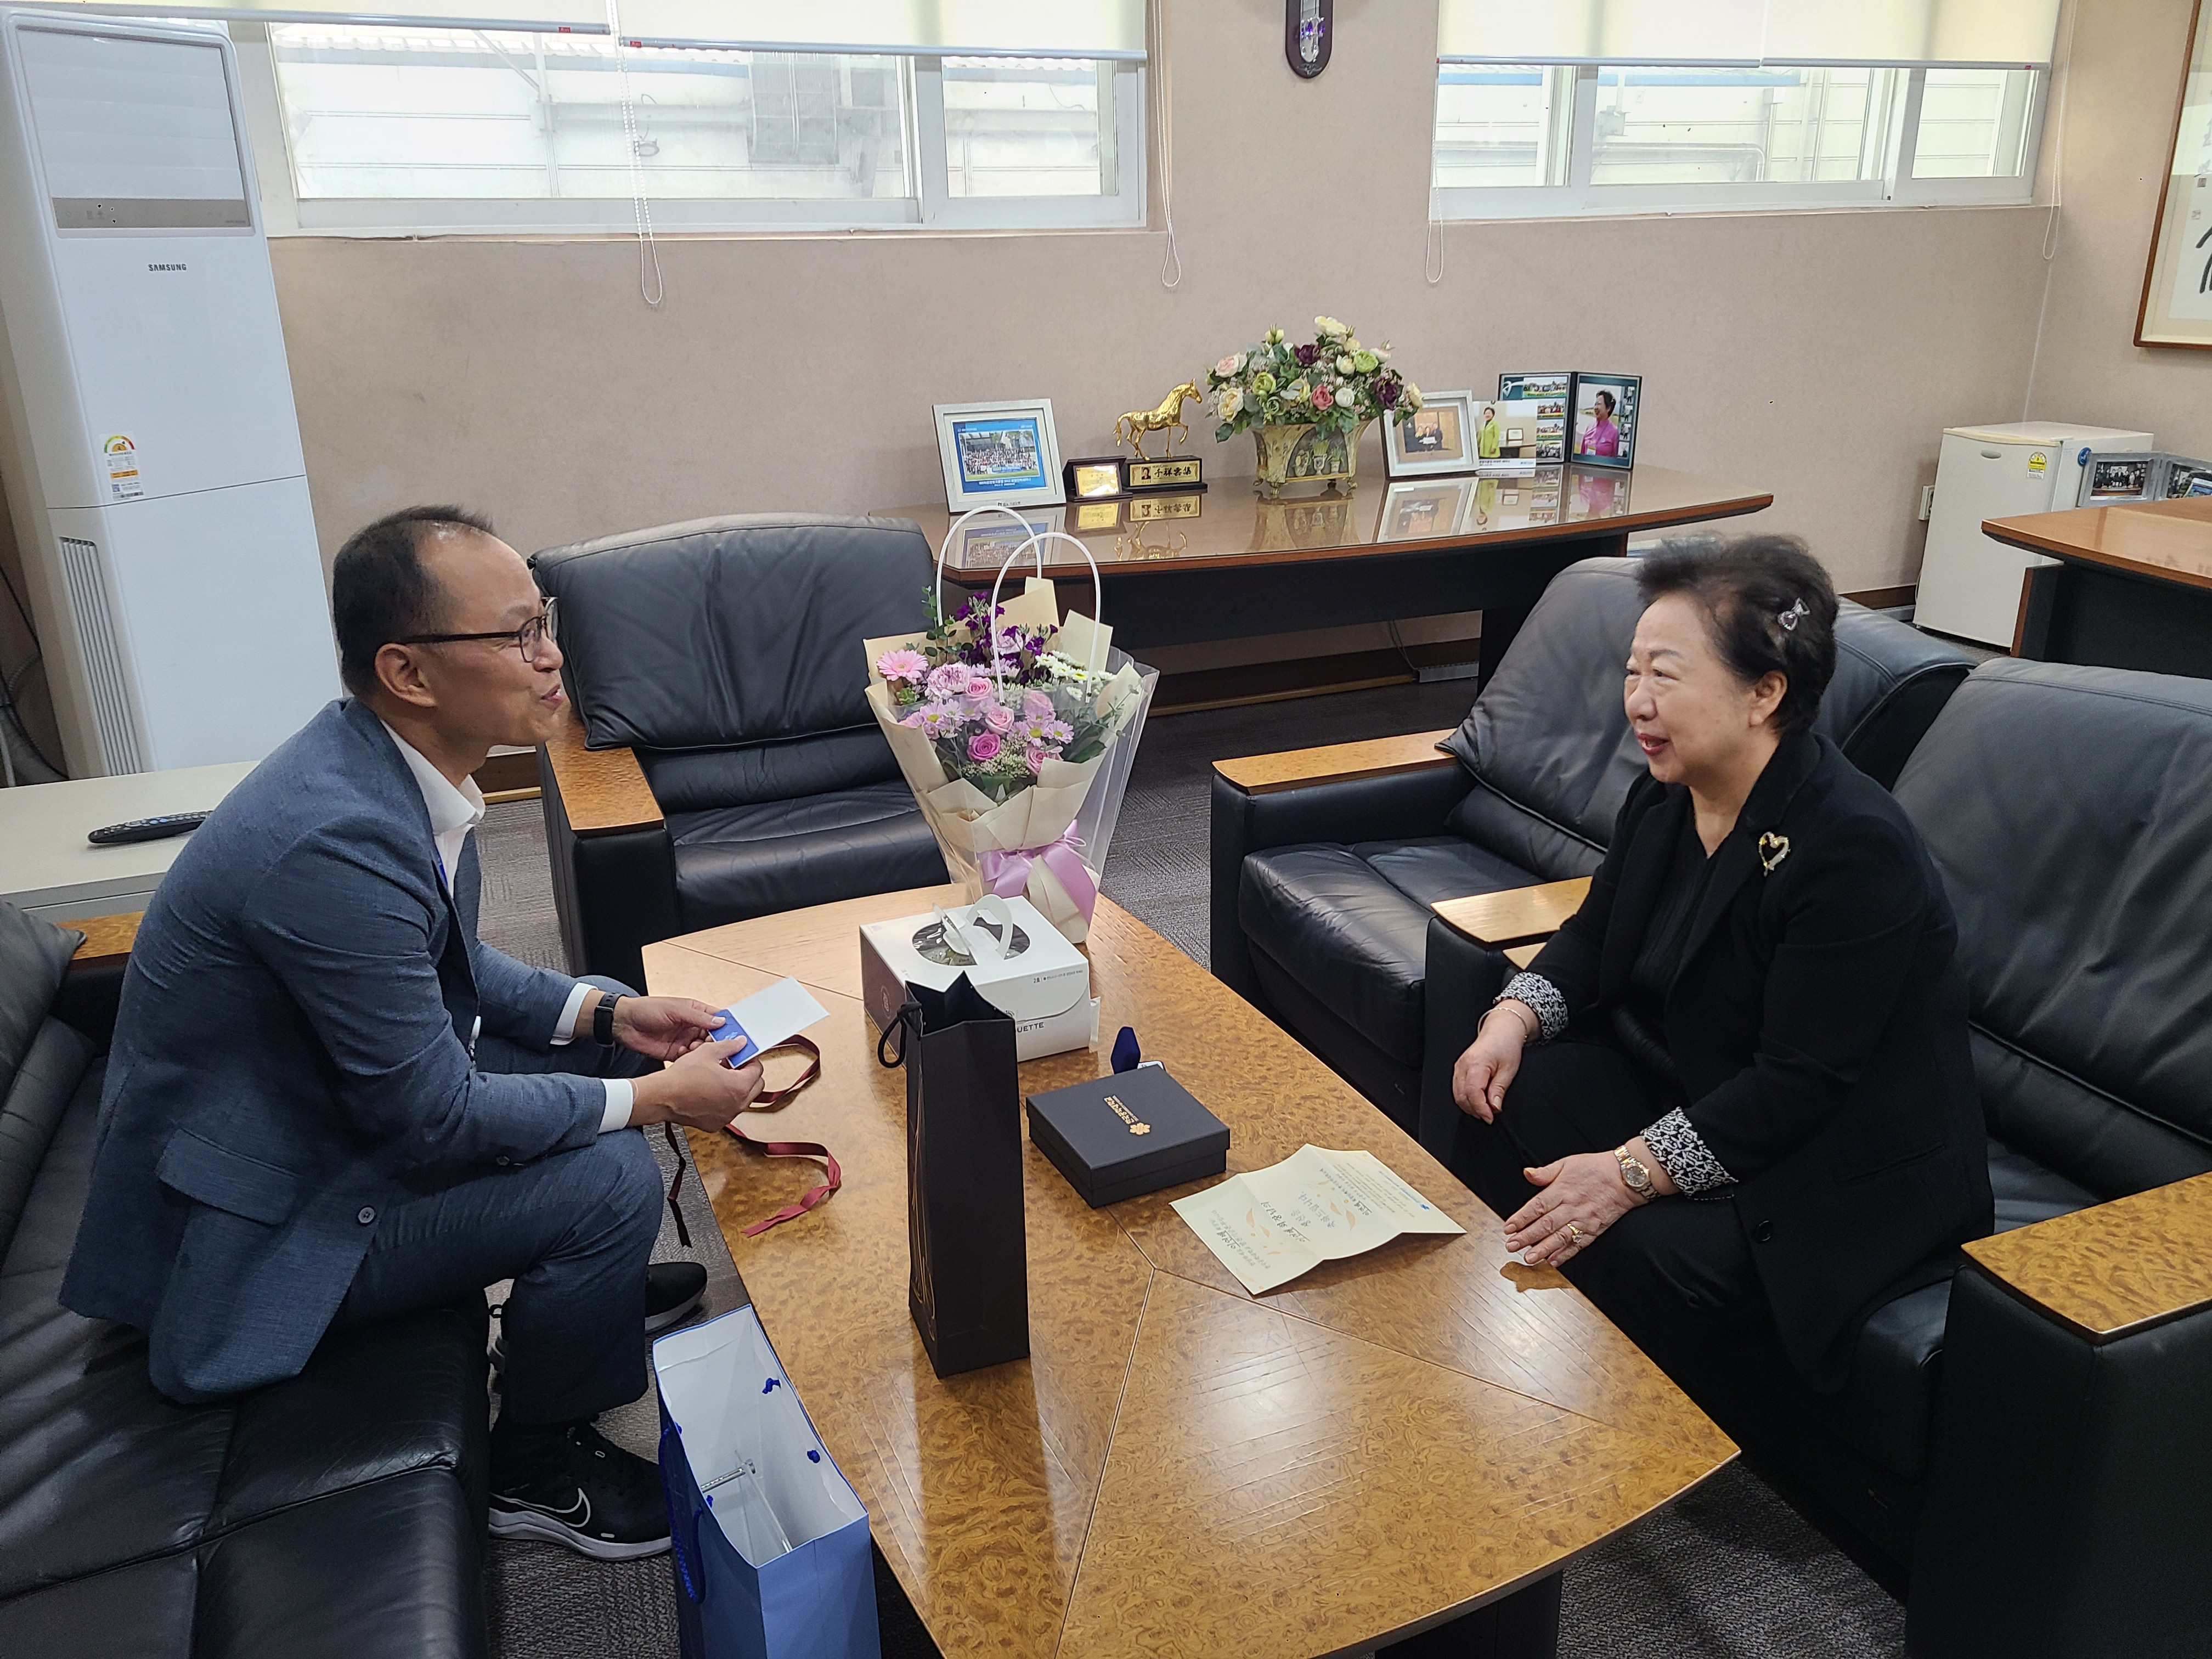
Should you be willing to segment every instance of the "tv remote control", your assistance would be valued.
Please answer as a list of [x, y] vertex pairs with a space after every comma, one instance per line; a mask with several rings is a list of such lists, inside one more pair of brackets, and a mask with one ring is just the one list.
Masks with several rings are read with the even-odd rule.
[[201, 826], [211, 814], [208, 810], [155, 816], [101, 827], [88, 832], [88, 842], [94, 845], [114, 845], [146, 842], [184, 835]]

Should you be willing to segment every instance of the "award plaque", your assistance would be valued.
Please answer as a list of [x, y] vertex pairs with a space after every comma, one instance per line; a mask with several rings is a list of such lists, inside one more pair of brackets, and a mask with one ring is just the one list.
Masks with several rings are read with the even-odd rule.
[[1124, 509], [1124, 521], [1130, 524], [1176, 519], [1195, 519], [1202, 514], [1202, 496], [1194, 493], [1155, 494], [1130, 500]]
[[1151, 491], [1197, 491], [1205, 489], [1202, 462], [1198, 457], [1186, 456], [1156, 459], [1131, 459], [1122, 462], [1125, 490], [1133, 495]]
[[1122, 477], [1123, 458], [1117, 454], [1071, 459], [1063, 468], [1066, 493], [1070, 501], [1079, 501], [1115, 498], [1126, 492]]

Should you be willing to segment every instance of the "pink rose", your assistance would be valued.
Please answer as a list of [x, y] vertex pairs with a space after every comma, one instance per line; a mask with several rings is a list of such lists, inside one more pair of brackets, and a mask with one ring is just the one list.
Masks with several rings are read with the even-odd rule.
[[992, 696], [995, 690], [994, 683], [989, 677], [979, 674], [973, 674], [965, 687], [968, 696], [980, 699]]
[[994, 732], [988, 730], [972, 735], [968, 743], [968, 754], [970, 761], [979, 764], [988, 763], [1000, 754], [1003, 745], [1001, 738]]
[[983, 722], [990, 731], [1002, 737], [1011, 730], [1016, 721], [1013, 712], [995, 702], [987, 707], [982, 713]]
[[1310, 393], [1310, 401], [1316, 409], [1324, 409], [1333, 406], [1334, 394], [1330, 389], [1322, 386], [1316, 386]]
[[1027, 769], [1033, 775], [1041, 773], [1042, 766], [1047, 759], [1051, 757], [1043, 745], [1033, 743], [1027, 746], [1024, 757]]
[[1023, 700], [1022, 713], [1024, 719], [1034, 721], [1053, 719], [1054, 712], [1050, 697], [1043, 691], [1032, 688], [1026, 692]]

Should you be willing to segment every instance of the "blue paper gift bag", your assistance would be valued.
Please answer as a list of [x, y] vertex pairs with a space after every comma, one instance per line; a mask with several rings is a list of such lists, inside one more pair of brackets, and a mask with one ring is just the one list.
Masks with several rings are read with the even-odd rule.
[[823, 1446], [750, 1306], [657, 1339], [652, 1349], [661, 1419], [659, 1464], [669, 1508], [682, 1650], [684, 1659], [879, 1659], [879, 1638], [866, 1511]]

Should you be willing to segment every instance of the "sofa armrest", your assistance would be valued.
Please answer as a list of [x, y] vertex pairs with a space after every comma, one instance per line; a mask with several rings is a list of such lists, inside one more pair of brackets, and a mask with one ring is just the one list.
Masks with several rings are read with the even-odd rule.
[[1215, 762], [1215, 773], [1247, 794], [1267, 794], [1316, 785], [1454, 767], [1456, 759], [1439, 746], [1452, 732], [1443, 730]]
[[64, 925], [82, 933], [86, 937], [71, 957], [70, 971], [121, 963], [128, 958], [144, 913], [133, 912], [94, 917], [72, 919]]
[[628, 746], [595, 750], [586, 748], [582, 724], [571, 706], [565, 710], [561, 724], [541, 748], [544, 765], [560, 790], [569, 831], [579, 838], [660, 828], [664, 818], [634, 752]]
[[1591, 878], [1581, 877], [1521, 888], [1478, 894], [1435, 902], [1431, 908], [1438, 917], [1471, 939], [1501, 951], [1511, 946], [1539, 945], [1577, 911], [1587, 896]]
[[1238, 888], [1244, 860], [1251, 854], [1293, 844], [1415, 838], [1444, 834], [1445, 821], [1472, 786], [1455, 757], [1433, 747], [1442, 732], [1216, 763], [1212, 784], [1210, 872], [1210, 963], [1218, 980], [1258, 1006], [1261, 1000], [1237, 917]]
[[2008, 1291], [2097, 1345], [2212, 1304], [2212, 1174], [2206, 1174], [1969, 1243], [1964, 1248], [1975, 1262]]

